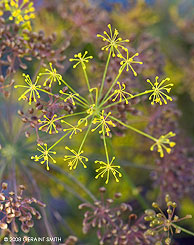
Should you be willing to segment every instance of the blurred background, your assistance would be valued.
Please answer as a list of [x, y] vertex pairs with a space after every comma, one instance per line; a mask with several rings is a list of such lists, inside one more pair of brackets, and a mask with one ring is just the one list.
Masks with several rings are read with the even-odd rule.
[[[160, 78], [170, 77], [174, 85], [172, 90], [173, 102], [160, 106], [151, 106], [149, 101], [145, 98], [130, 105], [126, 115], [125, 108], [120, 108], [119, 115], [146, 132], [157, 137], [170, 131], [176, 132], [176, 145], [171, 154], [167, 155], [161, 160], [157, 154], [150, 152], [150, 141], [128, 130], [120, 129], [114, 132], [109, 144], [113, 155], [116, 155], [123, 170], [124, 175], [119, 183], [114, 182], [113, 178], [107, 186], [106, 198], [112, 198], [116, 192], [121, 192], [122, 196], [118, 202], [127, 202], [133, 206], [133, 212], [139, 216], [143, 214], [144, 209], [150, 206], [153, 201], [162, 202], [165, 194], [169, 193], [178, 204], [177, 212], [181, 217], [188, 213], [194, 215], [194, 142], [194, 81], [194, 0], [188, 0], [70, 0], [35, 0], [36, 17], [32, 22], [32, 28], [33, 32], [43, 31], [46, 38], [55, 33], [56, 38], [52, 45], [52, 49], [57, 53], [51, 61], [56, 63], [57, 70], [63, 75], [65, 81], [69, 81], [74, 88], [81, 90], [84, 82], [80, 70], [73, 70], [69, 59], [76, 53], [86, 50], [95, 58], [87, 70], [93, 84], [98, 84], [102, 76], [107, 56], [101, 51], [102, 42], [96, 37], [98, 33], [102, 34], [109, 24], [118, 29], [123, 39], [130, 39], [129, 46], [132, 52], [138, 52], [144, 65], [138, 68], [138, 77], [134, 79], [133, 75], [126, 75], [125, 82], [130, 91], [142, 91], [148, 88], [146, 78], [154, 79], [157, 74]], [[60, 144], [55, 150], [58, 152], [56, 165], [52, 165], [48, 173], [41, 164], [31, 161], [30, 157], [36, 152], [36, 144], [35, 133], [25, 128], [20, 116], [16, 113], [21, 109], [28, 114], [28, 107], [17, 101], [20, 91], [12, 90], [9, 98], [1, 97], [1, 166], [0, 175], [2, 180], [11, 184], [12, 171], [15, 167], [17, 184], [23, 184], [27, 186], [26, 192], [39, 198], [47, 205], [45, 217], [36, 223], [29, 235], [34, 236], [42, 236], [47, 233], [45, 226], [49, 225], [52, 233], [61, 237], [63, 241], [70, 235], [75, 235], [79, 240], [78, 244], [99, 244], [95, 229], [86, 235], [82, 231], [83, 211], [78, 210], [78, 205], [88, 200], [92, 202], [92, 197], [100, 199], [99, 187], [104, 186], [104, 180], [95, 180], [95, 169], [89, 161], [87, 170], [81, 168], [71, 173], [63, 160], [65, 143]], [[101, 140], [98, 135], [88, 138], [86, 145], [89, 158], [92, 164], [98, 158], [102, 159], [104, 152]], [[37, 71], [40, 61], [36, 58], [32, 58], [32, 61], [23, 60], [27, 73], [32, 75]], [[194, 238], [182, 233], [175, 236], [174, 244], [194, 244]], [[23, 70], [20, 66], [14, 75], [15, 83], [19, 84]], [[194, 231], [194, 220], [191, 219], [182, 223], [189, 230]], [[51, 140], [43, 132], [40, 139], [54, 142], [54, 134]], [[114, 63], [108, 74], [111, 80], [114, 73]], [[79, 137], [67, 143], [72, 146], [78, 143]], [[64, 57], [56, 52], [64, 46]], [[46, 65], [49, 61], [50, 53], [44, 57]]]

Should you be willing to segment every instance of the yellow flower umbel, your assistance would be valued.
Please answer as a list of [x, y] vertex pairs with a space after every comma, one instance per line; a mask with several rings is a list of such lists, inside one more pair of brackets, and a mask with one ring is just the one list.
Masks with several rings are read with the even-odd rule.
[[74, 61], [78, 61], [77, 62], [74, 66], [73, 64], [73, 68], [75, 68], [80, 64], [81, 64], [83, 69], [84, 69], [85, 71], [86, 67], [85, 63], [88, 63], [90, 58], [91, 59], [94, 57], [92, 56], [87, 56], [86, 58], [86, 56], [88, 53], [88, 51], [85, 51], [84, 55], [82, 57], [82, 54], [80, 53], [74, 55], [74, 58], [69, 59], [70, 62]]
[[[39, 147], [41, 147], [36, 149], [42, 153], [40, 156], [35, 155], [30, 158], [37, 162], [38, 161], [40, 161], [41, 164], [44, 164], [46, 161], [46, 169], [48, 170], [50, 169], [48, 164], [49, 158], [54, 162], [52, 163], [56, 163], [56, 162], [50, 154], [56, 154], [56, 152], [52, 151], [49, 150], [47, 145], [45, 142], [44, 147], [42, 145], [38, 144]], [[39, 160], [43, 159], [42, 160], [42, 161]]]
[[[163, 149], [165, 149], [168, 154], [171, 152], [171, 148], [175, 146], [176, 144], [176, 143], [169, 140], [169, 138], [174, 137], [176, 134], [172, 132], [169, 132], [168, 134], [160, 136], [160, 138], [155, 141], [157, 142], [153, 144], [150, 148], [151, 151], [153, 151], [156, 146], [157, 148], [157, 150], [160, 154], [161, 159], [163, 156], [164, 158], [164, 153]], [[165, 146], [168, 145], [169, 147]]]
[[[115, 157], [113, 157], [111, 161], [111, 162], [106, 163], [102, 161], [95, 161], [95, 163], [98, 163], [103, 166], [101, 166], [97, 169], [96, 170], [97, 174], [98, 173], [95, 178], [98, 179], [99, 176], [103, 178], [106, 173], [107, 175], [107, 177], [105, 183], [108, 184], [110, 176], [110, 172], [112, 173], [115, 178], [116, 182], [119, 182], [119, 180], [118, 177], [120, 177], [122, 177], [122, 175], [117, 169], [121, 168], [120, 167], [119, 165], [112, 165], [112, 164], [115, 159]], [[117, 178], [117, 174], [118, 176]]]
[[45, 81], [43, 85], [44, 86], [46, 86], [48, 81], [50, 80], [49, 85], [50, 88], [52, 84], [52, 83], [57, 81], [59, 84], [60, 85], [61, 85], [62, 77], [61, 75], [57, 73], [56, 69], [52, 67], [52, 63], [49, 63], [50, 67], [50, 71], [49, 69], [45, 69], [45, 72], [43, 73], [39, 73], [39, 76], [43, 76], [44, 75], [48, 76], [48, 77]]
[[117, 56], [115, 55], [115, 51], [119, 53], [119, 48], [121, 48], [125, 50], [126, 49], [123, 45], [123, 43], [129, 42], [129, 40], [128, 39], [124, 40], [122, 38], [118, 37], [119, 32], [118, 31], [116, 28], [114, 31], [114, 35], [112, 29], [110, 23], [108, 26], [110, 32], [110, 36], [105, 30], [104, 33], [105, 36], [103, 36], [99, 34], [97, 34], [97, 37], [101, 37], [103, 41], [107, 42], [108, 44], [106, 46], [102, 47], [102, 50], [104, 50], [108, 51], [110, 48], [110, 51], [113, 57]]
[[64, 133], [65, 132], [69, 131], [70, 133], [69, 139], [71, 139], [74, 134], [76, 135], [78, 132], [82, 132], [82, 128], [81, 130], [76, 124], [76, 126], [70, 125], [72, 124], [65, 122], [67, 121], [61, 120], [61, 122], [66, 124], [71, 127], [67, 129], [63, 129]]
[[119, 98], [119, 102], [122, 102], [124, 100], [127, 105], [128, 103], [128, 101], [126, 95], [130, 96], [131, 99], [133, 96], [133, 95], [125, 91], [126, 86], [125, 85], [123, 82], [121, 86], [121, 83], [118, 81], [117, 83], [119, 87], [119, 88], [114, 91], [113, 96], [115, 95], [115, 96], [112, 100], [113, 102], [116, 101], [117, 98]]
[[100, 134], [104, 132], [103, 131], [104, 129], [108, 137], [110, 134], [110, 130], [109, 126], [116, 127], [116, 125], [110, 120], [108, 120], [108, 118], [111, 114], [111, 112], [110, 112], [106, 115], [104, 115], [105, 111], [103, 110], [102, 109], [102, 113], [99, 118], [93, 118], [95, 119], [91, 122], [94, 124], [100, 123], [96, 126], [97, 127], [91, 130], [93, 132], [101, 126], [102, 126], [102, 128], [99, 132]]
[[24, 85], [15, 85], [14, 88], [19, 88], [17, 87], [26, 88], [28, 89], [20, 96], [18, 100], [20, 101], [22, 98], [23, 100], [27, 99], [26, 95], [29, 93], [30, 94], [29, 97], [29, 104], [30, 106], [32, 101], [36, 102], [36, 95], [39, 99], [40, 97], [40, 93], [39, 95], [38, 89], [42, 88], [41, 87], [41, 85], [37, 85], [39, 78], [39, 77], [38, 75], [34, 84], [33, 84], [29, 75], [23, 74], [24, 78], [25, 76], [25, 81], [28, 86]]
[[166, 81], [170, 81], [170, 78], [167, 78], [163, 80], [159, 83], [158, 81], [159, 77], [157, 76], [155, 77], [155, 81], [154, 85], [148, 78], [147, 81], [152, 86], [152, 90], [148, 90], [147, 93], [152, 92], [152, 93], [149, 98], [149, 100], [152, 100], [151, 104], [153, 105], [155, 102], [160, 104], [161, 106], [162, 104], [163, 101], [166, 105], [167, 104], [167, 100], [172, 101], [172, 98], [165, 93], [165, 92], [169, 93], [173, 84], [171, 83], [164, 85], [163, 85]]
[[20, 2], [19, 0], [6, 0], [4, 1], [5, 5], [5, 11], [9, 11], [11, 15], [9, 18], [10, 20], [14, 20], [16, 24], [21, 24], [25, 25], [29, 28], [31, 28], [30, 21], [30, 20], [35, 18], [35, 10], [33, 2], [29, 0], [24, 0]]
[[64, 102], [67, 102], [69, 99], [71, 101], [74, 106], [75, 104], [75, 99], [80, 96], [79, 95], [78, 93], [74, 93], [68, 92], [70, 93], [64, 93], [62, 90], [58, 91], [62, 94], [67, 96], [64, 100]]
[[81, 151], [77, 153], [76, 152], [75, 150], [71, 149], [70, 148], [66, 146], [65, 149], [70, 151], [70, 152], [74, 154], [75, 155], [68, 155], [64, 156], [64, 161], [69, 161], [68, 164], [68, 165], [70, 169], [70, 170], [75, 169], [76, 169], [76, 168], [78, 164], [78, 162], [81, 162], [84, 168], [87, 168], [86, 164], [82, 161], [85, 160], [87, 163], [88, 159], [88, 158], [81, 155], [84, 151]]
[[58, 131], [54, 122], [57, 120], [57, 118], [56, 120], [57, 115], [54, 115], [50, 120], [45, 114], [44, 116], [45, 120], [41, 121], [39, 118], [38, 122], [41, 124], [45, 124], [40, 127], [39, 126], [39, 130], [41, 130], [46, 127], [46, 132], [49, 132], [49, 134], [52, 134], [54, 128], [55, 133], [58, 133]]
[[119, 53], [117, 56], [123, 60], [120, 63], [121, 67], [120, 68], [120, 72], [122, 72], [122, 71], [126, 66], [126, 71], [130, 71], [128, 70], [131, 69], [135, 77], [136, 75], [137, 77], [137, 74], [135, 70], [133, 68], [131, 64], [143, 64], [143, 62], [139, 61], [134, 61], [134, 57], [138, 56], [140, 54], [138, 53], [135, 54], [131, 57], [129, 57], [129, 52], [130, 51], [126, 50], [127, 55], [126, 58], [121, 54]]
[[177, 206], [176, 202], [172, 202], [170, 196], [167, 194], [165, 198], [166, 206], [167, 206], [166, 215], [159, 206], [159, 204], [155, 202], [152, 203], [152, 207], [158, 210], [159, 212], [157, 213], [152, 209], [145, 210], [145, 215], [146, 215], [144, 219], [149, 222], [150, 222], [150, 229], [149, 229], [145, 232], [145, 236], [152, 236], [156, 235], [156, 236], [160, 233], [164, 233], [159, 236], [160, 238], [160, 242], [155, 244], [163, 244], [161, 239], [164, 239], [164, 244], [169, 245], [171, 244], [171, 240], [170, 235], [173, 235], [174, 232], [173, 229], [175, 230], [175, 233], [180, 233], [182, 228], [176, 225], [176, 223], [186, 219], [193, 218], [191, 217], [193, 216], [189, 215], [184, 216], [186, 217], [180, 218], [176, 215], [175, 214], [175, 210]]

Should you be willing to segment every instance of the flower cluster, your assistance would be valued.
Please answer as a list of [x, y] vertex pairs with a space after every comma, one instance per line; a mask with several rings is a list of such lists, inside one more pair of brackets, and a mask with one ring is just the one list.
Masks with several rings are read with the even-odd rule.
[[30, 20], [35, 18], [35, 10], [33, 2], [29, 0], [22, 0], [22, 2], [18, 0], [4, 0], [5, 7], [5, 11], [9, 11], [11, 15], [10, 14], [9, 20], [14, 20], [15, 23], [19, 25], [22, 24], [24, 28], [31, 30], [31, 25]]
[[[157, 139], [117, 118], [111, 113], [110, 108], [115, 105], [118, 105], [123, 103], [127, 105], [131, 100], [150, 93], [153, 94], [153, 89], [144, 91], [140, 93], [134, 94], [127, 92], [125, 84], [118, 81], [124, 70], [129, 71], [129, 66], [135, 76], [137, 75], [130, 63], [142, 64], [142, 62], [132, 60], [138, 55], [137, 53], [130, 58], [128, 57], [128, 49], [123, 46], [123, 41], [118, 35], [117, 29], [112, 33], [111, 25], [108, 25], [110, 35], [105, 32], [105, 35], [109, 37], [108, 39], [100, 35], [97, 36], [104, 38], [102, 39], [110, 44], [104, 48], [109, 51], [106, 66], [100, 87], [92, 87], [87, 72], [86, 65], [93, 57], [88, 55], [88, 51], [85, 51], [83, 55], [79, 53], [69, 60], [75, 63], [72, 68], [81, 67], [83, 72], [88, 91], [87, 95], [82, 95], [70, 86], [50, 63], [50, 69], [45, 69], [45, 72], [41, 72], [36, 76], [34, 84], [28, 75], [24, 75], [27, 86], [19, 85], [14, 86], [17, 88], [21, 87], [27, 89], [18, 99], [27, 99], [30, 103], [40, 101], [42, 97], [41, 94], [47, 95], [51, 101], [58, 99], [66, 103], [70, 103], [73, 109], [71, 114], [59, 114], [63, 111], [53, 111], [52, 115], [47, 115], [45, 110], [43, 118], [39, 118], [36, 124], [39, 130], [52, 134], [53, 130], [57, 135], [59, 132], [55, 123], [61, 123], [61, 128], [60, 133], [64, 133], [55, 144], [41, 151], [42, 155], [31, 157], [36, 161], [40, 161], [42, 164], [46, 162], [47, 170], [49, 170], [48, 162], [49, 158], [55, 163], [55, 160], [51, 157], [50, 153], [55, 154], [53, 151], [49, 153], [49, 151], [59, 143], [68, 135], [70, 139], [76, 135], [85, 132], [85, 134], [78, 150], [71, 149], [67, 146], [64, 148], [74, 154], [72, 155], [65, 155], [64, 159], [68, 164], [70, 170], [76, 169], [79, 162], [86, 168], [87, 157], [82, 156], [83, 150], [86, 140], [90, 134], [98, 130], [102, 137], [106, 157], [106, 161], [98, 160], [94, 161], [101, 166], [95, 171], [97, 172], [96, 179], [100, 176], [103, 177], [106, 175], [106, 185], [109, 181], [110, 175], [112, 173], [117, 183], [122, 175], [118, 170], [121, 166], [112, 164], [115, 159], [115, 156], [110, 157], [107, 142], [107, 137], [110, 137], [112, 129], [119, 125], [123, 126], [127, 129], [130, 129], [154, 141], [151, 150], [157, 149], [162, 158], [164, 155], [163, 148], [170, 154], [170, 149], [176, 144], [168, 139], [176, 134], [171, 132]], [[105, 79], [107, 75], [108, 66], [112, 56], [115, 57], [115, 52], [117, 52], [117, 56], [122, 59], [120, 68], [116, 77], [107, 92], [105, 88]], [[53, 82], [58, 82], [58, 86], [66, 86], [60, 89], [58, 93], [53, 93]], [[120, 48], [127, 52], [127, 57], [125, 60], [120, 51]], [[157, 98], [163, 98], [164, 92], [157, 93]], [[164, 85], [162, 89], [172, 85]], [[73, 117], [76, 123], [72, 124]], [[161, 84], [170, 79], [165, 79]], [[160, 89], [160, 86], [156, 85], [157, 89]], [[39, 81], [43, 79], [43, 84]]]
[[167, 78], [163, 80], [159, 83], [158, 81], [159, 77], [157, 76], [155, 77], [155, 81], [154, 85], [148, 78], [147, 81], [152, 86], [152, 90], [148, 92], [152, 92], [149, 98], [149, 100], [152, 100], [151, 104], [158, 103], [161, 105], [162, 105], [162, 100], [166, 105], [168, 100], [172, 101], [172, 98], [165, 93], [165, 92], [169, 93], [173, 84], [171, 83], [169, 83], [165, 85], [163, 84], [167, 81], [170, 81], [170, 78]]
[[18, 222], [18, 221], [21, 222], [21, 230], [27, 234], [34, 225], [33, 216], [37, 219], [41, 219], [41, 214], [31, 205], [33, 204], [37, 204], [41, 207], [45, 207], [46, 205], [40, 201], [33, 197], [29, 198], [24, 198], [22, 197], [25, 186], [21, 185], [19, 186], [18, 193], [12, 191], [8, 193], [7, 192], [7, 185], [6, 183], [2, 183], [2, 187], [0, 195], [1, 205], [0, 203], [1, 216], [0, 225], [0, 229], [4, 230], [5, 229], [9, 229], [10, 225], [12, 228], [12, 232], [16, 233], [19, 231]]
[[149, 222], [150, 222], [150, 229], [147, 230], [145, 234], [149, 236], [149, 235], [153, 236], [160, 232], [163, 233], [163, 239], [160, 240], [161, 243], [164, 239], [164, 243], [168, 245], [171, 244], [171, 240], [170, 235], [173, 235], [175, 229], [175, 233], [180, 233], [182, 228], [177, 225], [176, 223], [182, 221], [182, 220], [192, 218], [192, 216], [191, 215], [187, 215], [183, 218], [179, 218], [175, 213], [175, 208], [176, 210], [177, 204], [172, 201], [168, 193], [165, 198], [166, 206], [167, 206], [166, 213], [166, 214], [163, 212], [158, 203], [154, 202], [152, 203], [152, 207], [158, 210], [160, 212], [156, 213], [154, 210], [150, 209], [146, 210], [145, 213], [146, 215], [144, 219]]
[[114, 199], [109, 199], [111, 198], [106, 199], [104, 195], [106, 190], [103, 186], [99, 189], [101, 196], [101, 200], [98, 200], [92, 204], [84, 203], [79, 206], [79, 210], [80, 209], [88, 208], [84, 215], [83, 226], [83, 232], [86, 233], [90, 232], [92, 229], [97, 228], [97, 235], [99, 240], [99, 244], [109, 244], [122, 245], [129, 244], [133, 245], [138, 244], [151, 244], [154, 240], [154, 238], [146, 237], [144, 233], [145, 233], [146, 227], [142, 218], [138, 219], [136, 215], [132, 213], [132, 209], [131, 205], [127, 204], [128, 203], [115, 204], [116, 199], [121, 197], [121, 193], [115, 193]]

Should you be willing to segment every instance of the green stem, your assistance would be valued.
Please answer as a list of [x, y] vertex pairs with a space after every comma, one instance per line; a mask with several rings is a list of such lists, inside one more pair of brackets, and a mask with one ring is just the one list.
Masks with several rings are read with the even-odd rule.
[[[54, 96], [56, 95], [43, 89], [40, 89], [40, 88], [36, 90], [43, 92], [52, 96]], [[65, 100], [61, 98], [59, 98], [62, 100]]]
[[63, 82], [65, 85], [66, 86], [74, 93], [76, 93], [76, 91], [63, 80], [60, 81]]
[[[64, 80], [60, 80], [74, 93], [74, 94], [77, 93], [72, 87], [71, 89], [71, 85], [70, 87]], [[88, 104], [90, 104], [88, 102], [84, 97], [80, 96], [80, 98]]]
[[82, 141], [78, 151], [78, 153], [80, 153], [85, 142], [90, 130], [92, 126], [92, 122], [93, 118], [92, 118], [87, 130]]
[[100, 105], [100, 108], [104, 103], [104, 102], [109, 95], [112, 90], [112, 88], [113, 88], [115, 84], [118, 80], [122, 73], [125, 67], [125, 65], [124, 65], [121, 70], [116, 77], [114, 81], [108, 91], [105, 95], [103, 100], [102, 101]]
[[[150, 92], [151, 91], [144, 91], [144, 92], [134, 95], [126, 99], [128, 100], [128, 101], [136, 97], [142, 96]], [[125, 102], [125, 100], [121, 100], [123, 101], [118, 101], [108, 105], [102, 108], [104, 109], [108, 108], [120, 103]], [[104, 104], [110, 99], [112, 95], [110, 96], [109, 97], [103, 104]]]
[[[37, 90], [45, 93], [55, 97], [55, 94], [54, 94], [43, 89], [37, 89]], [[86, 106], [86, 104], [82, 101], [80, 99], [81, 105], [80, 103], [76, 103], [79, 105], [80, 105], [80, 106], [85, 108]], [[64, 99], [60, 97], [59, 98], [59, 99], [64, 101]]]
[[194, 233], [190, 231], [175, 224], [172, 224], [173, 227], [179, 229], [184, 232], [190, 235], [194, 236]]
[[48, 151], [52, 149], [54, 147], [66, 137], [69, 133], [70, 132], [67, 133], [64, 135], [56, 142], [48, 149]]
[[86, 112], [77, 112], [79, 113], [68, 114], [55, 119], [54, 121], [56, 121], [60, 120], [64, 118], [75, 116], [82, 114], [86, 114]]
[[[109, 100], [114, 94], [114, 93], [110, 95], [103, 103], [103, 104], [100, 105], [103, 106], [105, 103], [106, 105], [107, 100], [108, 102]], [[102, 107], [104, 108], [105, 108], [107, 107]], [[123, 101], [119, 102], [120, 103]], [[111, 105], [112, 105], [112, 104], [111, 103]]]
[[109, 158], [107, 146], [106, 141], [106, 139], [104, 127], [102, 128], [103, 134], [103, 139], [105, 152], [107, 160], [108, 165], [109, 163]]
[[157, 141], [157, 139], [144, 132], [137, 129], [131, 126], [124, 123], [118, 119], [112, 116], [109, 116], [111, 119], [116, 121], [122, 125], [140, 134], [148, 138], [149, 138], [154, 141]]
[[86, 69], [84, 69], [83, 65], [82, 67], [84, 74], [86, 82], [89, 92], [92, 102], [93, 103], [94, 103], [93, 94], [92, 96], [91, 89], [89, 81], [87, 74]]
[[110, 51], [108, 56], [105, 68], [103, 75], [103, 77], [100, 89], [98, 103], [101, 97], [102, 92], [104, 87], [105, 80], [108, 68], [111, 56], [111, 51]]

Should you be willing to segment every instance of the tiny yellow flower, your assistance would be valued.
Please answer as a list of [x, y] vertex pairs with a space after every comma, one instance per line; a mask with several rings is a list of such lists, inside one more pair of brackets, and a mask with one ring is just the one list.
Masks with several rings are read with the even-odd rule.
[[151, 104], [153, 105], [155, 102], [160, 104], [161, 106], [162, 104], [162, 100], [166, 105], [168, 100], [172, 101], [172, 98], [165, 93], [163, 92], [165, 92], [169, 93], [173, 84], [171, 83], [167, 84], [163, 86], [162, 86], [166, 81], [170, 81], [170, 78], [167, 78], [163, 80], [159, 83], [158, 81], [159, 77], [157, 76], [155, 77], [155, 81], [154, 85], [148, 78], [147, 81], [152, 86], [152, 90], [148, 90], [147, 92], [152, 92], [152, 93], [149, 98], [149, 100], [152, 100]]
[[69, 99], [71, 101], [74, 106], [75, 104], [75, 99], [80, 96], [79, 95], [78, 93], [74, 93], [68, 92], [70, 93], [64, 93], [62, 90], [58, 91], [62, 94], [67, 96], [64, 100], [64, 102], [67, 102]]
[[96, 126], [97, 127], [91, 130], [93, 132], [101, 126], [102, 126], [102, 128], [99, 132], [100, 134], [103, 133], [104, 129], [108, 137], [110, 134], [110, 130], [109, 126], [116, 127], [116, 125], [110, 120], [108, 120], [108, 118], [111, 114], [111, 113], [110, 111], [107, 115], [103, 115], [105, 114], [105, 112], [103, 109], [102, 113], [99, 118], [93, 118], [95, 119], [91, 122], [94, 124], [100, 123]]
[[119, 53], [117, 56], [123, 60], [120, 63], [121, 66], [119, 71], [121, 72], [126, 66], [126, 71], [130, 71], [128, 70], [131, 69], [135, 77], [136, 75], [137, 77], [137, 74], [135, 70], [133, 68], [131, 64], [143, 64], [143, 62], [139, 61], [134, 61], [134, 57], [138, 56], [140, 54], [138, 53], [135, 54], [131, 57], [129, 57], [129, 52], [127, 48], [126, 52], [127, 54], [126, 58], [121, 54]]
[[70, 133], [69, 139], [71, 139], [74, 134], [76, 135], [78, 132], [82, 132], [82, 128], [81, 130], [76, 124], [76, 126], [70, 125], [72, 124], [65, 122], [67, 121], [61, 120], [61, 122], [66, 124], [71, 127], [67, 129], [63, 129], [64, 133], [65, 132], [69, 131]]
[[110, 48], [110, 51], [113, 57], [117, 56], [115, 55], [115, 51], [119, 53], [119, 48], [121, 48], [125, 50], [126, 49], [123, 45], [123, 43], [129, 42], [129, 40], [128, 39], [124, 40], [122, 38], [118, 37], [119, 32], [118, 31], [116, 28], [114, 31], [114, 35], [113, 33], [111, 25], [109, 23], [108, 27], [110, 32], [110, 36], [105, 30], [104, 33], [105, 36], [103, 36], [99, 34], [97, 34], [97, 37], [101, 37], [103, 41], [107, 42], [108, 44], [106, 46], [102, 47], [102, 50], [104, 50], [108, 51]]
[[[175, 146], [176, 144], [176, 143], [169, 140], [169, 138], [174, 137], [176, 134], [172, 132], [169, 132], [168, 134], [160, 136], [160, 137], [157, 141], [156, 139], [156, 143], [153, 144], [150, 148], [151, 151], [153, 151], [155, 147], [157, 147], [157, 151], [160, 153], [160, 157], [162, 158], [164, 157], [164, 153], [163, 149], [169, 154], [171, 152], [171, 148]], [[169, 147], [165, 146], [168, 145]]]
[[[16, 24], [21, 24], [30, 23], [30, 19], [34, 19], [35, 17], [34, 11], [35, 12], [34, 4], [32, 1], [26, 0], [21, 1], [17, 0], [4, 0], [5, 6], [5, 11], [9, 11], [11, 15], [9, 18], [9, 20], [14, 20]], [[30, 27], [31, 29], [31, 26]]]
[[121, 86], [121, 83], [118, 81], [117, 83], [119, 87], [119, 88], [114, 91], [113, 96], [115, 95], [115, 96], [112, 100], [113, 102], [116, 101], [117, 98], [119, 98], [119, 102], [123, 102], [121, 101], [125, 100], [125, 103], [128, 104], [128, 101], [126, 95], [130, 96], [131, 99], [133, 96], [133, 95], [125, 91], [126, 86], [125, 85], [123, 82]]
[[81, 64], [83, 69], [84, 69], [85, 71], [86, 67], [85, 63], [88, 63], [90, 58], [91, 59], [94, 57], [92, 56], [87, 56], [86, 58], [86, 56], [88, 53], [88, 51], [85, 51], [84, 55], [82, 57], [82, 54], [80, 53], [74, 55], [74, 58], [69, 59], [70, 62], [74, 61], [78, 61], [77, 62], [74, 66], [73, 64], [73, 68], [75, 68], [80, 64]]
[[20, 101], [22, 98], [23, 100], [27, 99], [26, 95], [29, 93], [30, 94], [29, 97], [29, 104], [30, 106], [32, 101], [36, 102], [37, 101], [36, 98], [37, 95], [37, 98], [40, 98], [40, 95], [38, 91], [40, 87], [41, 89], [41, 85], [37, 85], [39, 78], [39, 77], [38, 75], [34, 84], [33, 84], [29, 75], [23, 74], [24, 78], [25, 76], [25, 81], [28, 86], [24, 85], [15, 85], [14, 88], [19, 88], [19, 87], [23, 88], [27, 88], [27, 90], [20, 96], [18, 100]]
[[56, 114], [54, 115], [53, 116], [50, 120], [45, 114], [44, 116], [45, 120], [41, 121], [39, 118], [38, 122], [41, 124], [45, 124], [40, 127], [39, 126], [39, 130], [41, 130], [45, 127], [47, 128], [46, 131], [47, 133], [49, 130], [49, 134], [52, 134], [54, 128], [55, 133], [58, 133], [58, 131], [54, 122], [57, 121], [57, 116]]
[[54, 67], [53, 69], [52, 63], [49, 63], [50, 67], [50, 71], [49, 69], [45, 69], [45, 72], [43, 73], [39, 73], [39, 76], [43, 76], [44, 75], [48, 76], [43, 85], [44, 86], [48, 85], [47, 84], [47, 80], [48, 82], [50, 79], [49, 86], [50, 87], [51, 87], [53, 82], [57, 82], [56, 81], [60, 84], [58, 85], [61, 85], [62, 77], [60, 74], [59, 75]]
[[[112, 164], [115, 159], [115, 157], [113, 157], [110, 163], [106, 163], [102, 161], [95, 161], [95, 163], [98, 163], [103, 166], [101, 166], [97, 169], [96, 170], [97, 174], [98, 173], [95, 177], [97, 180], [99, 176], [103, 178], [106, 173], [107, 175], [107, 177], [105, 183], [108, 184], [110, 176], [110, 172], [112, 173], [115, 178], [116, 182], [119, 182], [119, 180], [118, 177], [120, 177], [122, 177], [122, 175], [117, 169], [121, 168], [120, 167], [119, 165], [112, 165]], [[117, 174], [118, 176], [117, 178]]]
[[39, 147], [41, 147], [36, 149], [42, 153], [42, 154], [38, 156], [36, 155], [31, 157], [31, 159], [32, 159], [37, 162], [38, 160], [39, 162], [42, 158], [42, 161], [39, 163], [44, 164], [46, 161], [46, 169], [48, 170], [50, 169], [48, 164], [49, 158], [54, 162], [52, 163], [56, 163], [56, 162], [50, 154], [56, 154], [56, 152], [52, 151], [49, 150], [47, 145], [45, 142], [44, 147], [42, 145], [38, 144]]
[[68, 155], [64, 156], [64, 161], [68, 161], [68, 165], [70, 169], [70, 170], [75, 169], [77, 168], [78, 162], [81, 162], [84, 168], [87, 168], [86, 164], [82, 161], [85, 160], [87, 163], [88, 159], [88, 158], [81, 155], [82, 153], [83, 155], [84, 151], [81, 151], [77, 153], [76, 152], [75, 150], [71, 149], [70, 148], [66, 146], [65, 149], [70, 151], [70, 152], [74, 154], [75, 155]]

